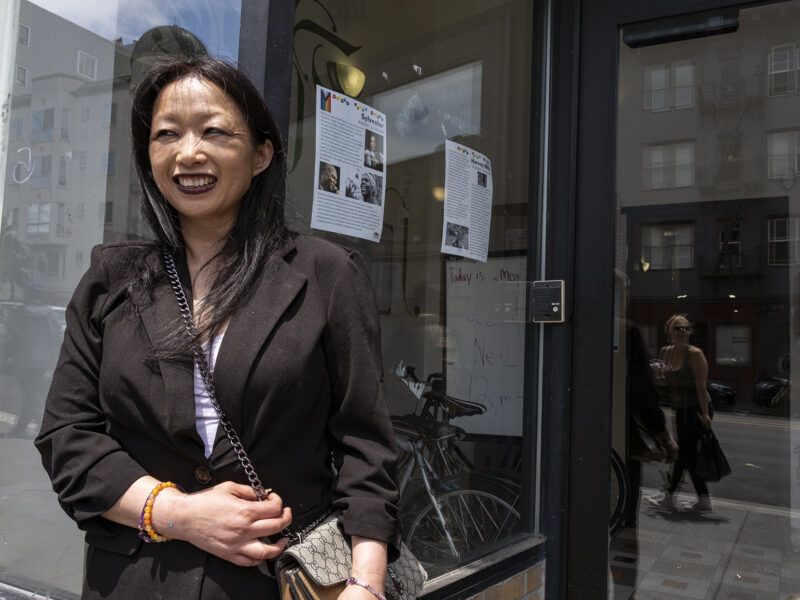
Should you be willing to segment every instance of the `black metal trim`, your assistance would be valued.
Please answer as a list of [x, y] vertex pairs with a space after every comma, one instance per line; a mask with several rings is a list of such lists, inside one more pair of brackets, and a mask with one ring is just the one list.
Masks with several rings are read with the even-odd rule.
[[278, 125], [285, 148], [288, 138], [291, 91], [291, 63], [294, 34], [295, 2], [262, 0], [242, 0], [238, 65], [262, 94]]

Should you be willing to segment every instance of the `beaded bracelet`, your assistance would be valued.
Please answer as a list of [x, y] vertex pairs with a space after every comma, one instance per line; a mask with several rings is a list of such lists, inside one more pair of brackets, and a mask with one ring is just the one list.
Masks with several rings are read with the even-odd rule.
[[386, 600], [386, 597], [382, 594], [376, 589], [369, 584], [353, 577], [350, 577], [346, 582], [346, 586], [356, 585], [365, 589], [371, 593], [379, 600]]
[[161, 543], [171, 540], [168, 537], [158, 534], [152, 526], [152, 509], [156, 498], [160, 492], [167, 488], [175, 488], [184, 493], [186, 492], [182, 487], [172, 482], [169, 481], [160, 483], [154, 487], [148, 496], [141, 513], [139, 524], [139, 537], [144, 541], [148, 543]]

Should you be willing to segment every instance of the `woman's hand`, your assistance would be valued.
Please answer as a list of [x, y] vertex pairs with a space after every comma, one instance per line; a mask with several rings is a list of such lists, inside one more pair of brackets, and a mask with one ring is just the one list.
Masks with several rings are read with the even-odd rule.
[[698, 414], [699, 419], [701, 423], [706, 429], [710, 429], [711, 427], [711, 419], [708, 413], [704, 413], [700, 412]]
[[283, 506], [281, 498], [273, 492], [266, 501], [259, 501], [251, 487], [231, 482], [225, 482], [206, 490], [190, 494], [183, 494], [174, 489], [162, 490], [154, 504], [152, 514], [153, 525], [156, 531], [171, 538], [184, 540], [216, 556], [240, 566], [255, 566], [267, 559], [274, 558], [284, 550], [287, 540], [283, 538], [274, 543], [264, 542], [260, 538], [277, 534], [291, 524], [291, 509]]

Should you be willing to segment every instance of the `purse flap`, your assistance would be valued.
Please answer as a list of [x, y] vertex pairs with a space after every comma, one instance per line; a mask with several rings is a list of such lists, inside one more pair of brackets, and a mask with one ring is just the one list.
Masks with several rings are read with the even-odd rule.
[[350, 546], [338, 526], [336, 515], [332, 515], [303, 537], [302, 541], [286, 548], [278, 562], [279, 567], [286, 562], [283, 555], [287, 555], [295, 559], [311, 579], [320, 586], [329, 586], [343, 582], [349, 578], [352, 565], [352, 554]]

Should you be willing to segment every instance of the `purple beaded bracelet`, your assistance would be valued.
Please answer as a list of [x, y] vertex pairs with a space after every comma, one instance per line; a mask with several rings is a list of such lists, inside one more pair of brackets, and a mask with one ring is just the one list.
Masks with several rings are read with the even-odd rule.
[[346, 586], [352, 585], [356, 585], [365, 589], [371, 593], [379, 600], [386, 600], [385, 596], [369, 584], [353, 577], [350, 577], [346, 582]]

